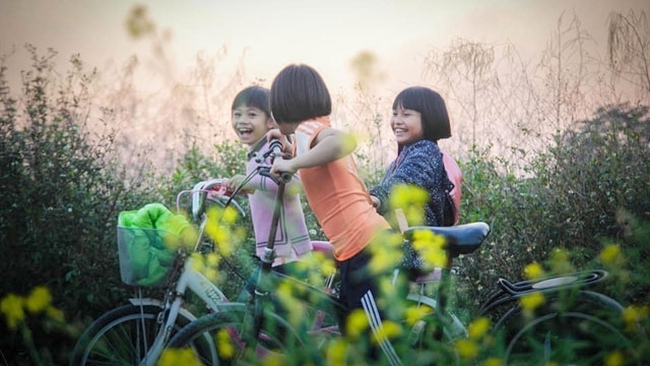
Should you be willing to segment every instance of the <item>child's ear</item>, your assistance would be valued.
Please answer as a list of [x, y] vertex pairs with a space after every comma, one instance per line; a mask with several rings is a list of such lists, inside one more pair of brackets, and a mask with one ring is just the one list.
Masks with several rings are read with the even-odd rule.
[[269, 129], [278, 128], [278, 126], [276, 122], [273, 118], [269, 117], [267, 120], [267, 128]]

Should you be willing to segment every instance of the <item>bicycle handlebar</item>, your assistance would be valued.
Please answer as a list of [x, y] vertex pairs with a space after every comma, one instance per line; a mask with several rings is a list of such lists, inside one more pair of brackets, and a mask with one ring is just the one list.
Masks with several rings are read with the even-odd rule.
[[[262, 165], [258, 167], [258, 173], [263, 176], [267, 177], [273, 180], [278, 184], [283, 183], [287, 183], [292, 179], [292, 174], [288, 172], [281, 172], [279, 180], [270, 173], [271, 166], [262, 166]], [[282, 157], [282, 145], [281, 141], [277, 138], [271, 138], [269, 145], [269, 151], [263, 155], [263, 159], [270, 156], [272, 162], [277, 157]]]

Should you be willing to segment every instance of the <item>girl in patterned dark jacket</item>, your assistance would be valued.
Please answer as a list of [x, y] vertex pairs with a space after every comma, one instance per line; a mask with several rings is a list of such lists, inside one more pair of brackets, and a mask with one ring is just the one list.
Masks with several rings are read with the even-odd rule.
[[370, 189], [371, 198], [375, 206], [382, 215], [390, 218], [393, 214], [388, 198], [395, 186], [404, 184], [418, 186], [427, 191], [429, 199], [425, 207], [424, 220], [420, 222], [408, 222], [408, 225], [449, 226], [456, 224], [458, 220], [458, 207], [460, 200], [460, 185], [462, 175], [453, 158], [443, 153], [437, 143], [439, 139], [451, 137], [450, 121], [444, 100], [437, 92], [425, 87], [410, 87], [400, 92], [394, 99], [392, 116], [390, 122], [398, 147], [398, 156], [390, 165], [380, 184]]

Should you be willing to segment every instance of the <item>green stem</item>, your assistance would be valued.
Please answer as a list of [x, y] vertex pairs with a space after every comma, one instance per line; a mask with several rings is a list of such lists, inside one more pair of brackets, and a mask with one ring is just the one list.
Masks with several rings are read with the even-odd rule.
[[20, 323], [20, 328], [23, 339], [23, 341], [27, 347], [29, 351], [30, 355], [34, 362], [35, 366], [43, 366], [44, 364], [39, 354], [33, 341], [32, 333], [31, 331], [24, 321]]

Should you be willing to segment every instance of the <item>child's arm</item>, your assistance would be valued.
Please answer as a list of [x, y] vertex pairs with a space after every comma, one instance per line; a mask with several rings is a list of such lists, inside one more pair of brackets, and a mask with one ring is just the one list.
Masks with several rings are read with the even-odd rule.
[[343, 132], [332, 128], [325, 128], [319, 132], [313, 141], [311, 148], [306, 152], [293, 158], [288, 160], [276, 158], [272, 168], [271, 173], [277, 176], [284, 172], [294, 173], [299, 169], [323, 165], [346, 156], [353, 152], [356, 147], [356, 141], [352, 135]]

